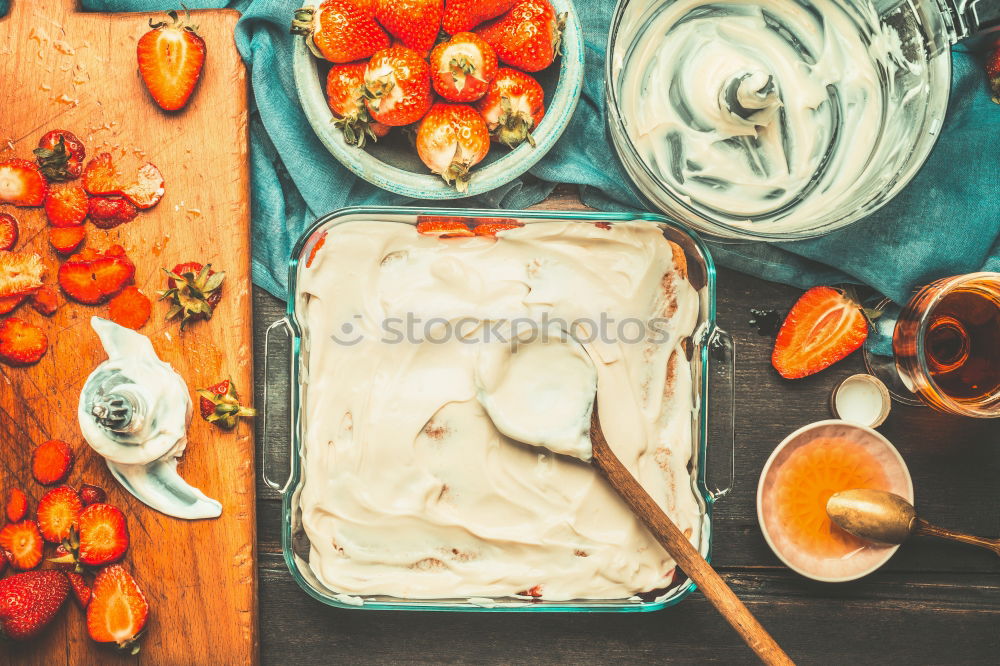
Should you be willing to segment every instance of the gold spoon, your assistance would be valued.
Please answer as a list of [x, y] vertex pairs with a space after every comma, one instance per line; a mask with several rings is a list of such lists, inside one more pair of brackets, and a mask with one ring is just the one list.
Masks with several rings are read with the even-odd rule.
[[992, 539], [964, 534], [933, 525], [917, 516], [915, 508], [902, 497], [885, 491], [866, 489], [853, 489], [832, 494], [827, 503], [827, 512], [832, 521], [846, 531], [863, 539], [885, 544], [900, 544], [912, 535], [936, 537], [982, 547], [1000, 555], [1000, 538]]
[[590, 435], [592, 446], [592, 462], [620, 497], [625, 501], [654, 537], [698, 587], [701, 592], [765, 664], [790, 664], [794, 663], [712, 567], [693, 546], [688, 539], [620, 461], [608, 444], [602, 431], [595, 398], [591, 419]]

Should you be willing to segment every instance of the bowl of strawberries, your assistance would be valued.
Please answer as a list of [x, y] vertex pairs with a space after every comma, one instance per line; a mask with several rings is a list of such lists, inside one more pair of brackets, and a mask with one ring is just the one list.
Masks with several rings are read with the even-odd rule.
[[481, 194], [505, 185], [535, 165], [563, 134], [575, 110], [582, 88], [584, 56], [582, 30], [570, 0], [320, 0], [295, 12], [291, 31], [302, 37], [295, 42], [293, 62], [297, 91], [307, 119], [326, 148], [351, 172], [383, 189], [412, 198], [451, 199]]

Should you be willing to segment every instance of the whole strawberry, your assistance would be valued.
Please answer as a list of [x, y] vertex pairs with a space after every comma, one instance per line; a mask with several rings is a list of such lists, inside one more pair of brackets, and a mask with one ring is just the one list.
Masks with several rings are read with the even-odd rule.
[[436, 103], [426, 115], [418, 128], [416, 146], [421, 160], [435, 173], [440, 175], [449, 184], [453, 183], [459, 192], [467, 191], [471, 168], [483, 160], [489, 151], [490, 140], [485, 121], [472, 106], [457, 104]]
[[376, 3], [375, 16], [379, 23], [405, 46], [422, 53], [429, 51], [434, 44], [440, 31], [443, 12], [443, 0], [383, 0]]
[[139, 39], [137, 46], [138, 69], [145, 85], [158, 105], [164, 110], [175, 111], [184, 107], [190, 98], [198, 81], [205, 62], [206, 52], [205, 41], [197, 34], [197, 27], [190, 24], [190, 14], [181, 20], [174, 10], [168, 13], [169, 21], [155, 23], [150, 19], [150, 30]]
[[442, 24], [444, 31], [452, 35], [471, 30], [483, 22], [500, 16], [509, 10], [516, 0], [446, 0]]
[[256, 410], [240, 405], [238, 395], [232, 382], [227, 379], [206, 389], [198, 389], [200, 411], [202, 418], [227, 430], [233, 429], [236, 425], [239, 418], [249, 418], [256, 415]]
[[49, 570], [47, 571], [33, 571], [16, 574], [0, 581], [0, 629], [7, 636], [15, 640], [27, 640], [39, 634], [51, 621], [55, 616], [70, 592], [70, 585], [64, 573], [60, 571]]
[[360, 8], [357, 3], [350, 0], [325, 0], [318, 8], [306, 7], [295, 11], [291, 33], [305, 36], [310, 49], [315, 55], [335, 63], [346, 63], [370, 57], [376, 52], [390, 45], [389, 35], [374, 21], [370, 8]]
[[385, 127], [373, 122], [364, 101], [366, 63], [354, 63], [333, 66], [328, 73], [326, 89], [328, 104], [335, 117], [334, 123], [343, 133], [345, 141], [350, 145], [364, 146], [368, 139], [377, 140]]
[[72, 133], [65, 130], [53, 130], [42, 136], [38, 144], [38, 148], [33, 151], [40, 169], [44, 176], [50, 181], [65, 181], [77, 178], [82, 174], [83, 164], [86, 154], [84, 144]]
[[420, 120], [431, 107], [432, 99], [429, 65], [416, 51], [405, 47], [390, 47], [375, 54], [368, 64], [365, 73], [366, 105], [374, 120], [388, 126], [405, 126]]
[[471, 102], [479, 99], [485, 95], [498, 70], [497, 59], [493, 49], [481, 38], [474, 33], [457, 33], [449, 40], [438, 44], [433, 50], [430, 57], [431, 76], [435, 91], [446, 100], [457, 102]]
[[511, 10], [502, 17], [479, 28], [475, 32], [491, 45], [502, 63], [529, 72], [537, 72], [550, 66], [559, 50], [562, 32], [566, 19], [565, 15], [557, 16], [549, 0], [517, 0]]
[[545, 112], [544, 101], [544, 92], [540, 84], [528, 74], [509, 68], [501, 68], [486, 95], [477, 105], [494, 139], [512, 148], [516, 147], [525, 141], [534, 146], [534, 140], [530, 132], [541, 122]]
[[1000, 104], [1000, 39], [994, 45], [991, 51], [988, 53], [986, 63], [986, 71], [990, 88], [993, 94], [992, 99], [994, 103]]

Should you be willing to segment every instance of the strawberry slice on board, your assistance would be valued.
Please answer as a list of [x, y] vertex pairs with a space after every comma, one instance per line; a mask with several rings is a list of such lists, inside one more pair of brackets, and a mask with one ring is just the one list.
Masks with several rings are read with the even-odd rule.
[[58, 254], [67, 255], [71, 254], [77, 250], [83, 242], [86, 236], [86, 229], [83, 225], [72, 227], [53, 227], [48, 230], [49, 243]]
[[78, 533], [79, 537], [78, 558], [80, 563], [90, 566], [101, 566], [121, 559], [129, 547], [130, 540], [125, 515], [117, 508], [109, 504], [97, 503], [85, 508], [78, 517]]
[[93, 197], [90, 201], [88, 216], [91, 222], [97, 227], [103, 229], [110, 229], [131, 221], [138, 215], [137, 207], [126, 198]]
[[6, 518], [8, 522], [15, 523], [20, 521], [26, 516], [28, 504], [26, 494], [20, 489], [15, 487], [10, 489], [5, 507]]
[[42, 287], [31, 296], [31, 306], [40, 314], [44, 316], [50, 316], [54, 314], [59, 306], [59, 299], [57, 291], [51, 286], [46, 285]]
[[151, 316], [152, 305], [150, 299], [134, 286], [128, 286], [109, 302], [109, 317], [111, 321], [130, 329], [137, 330], [144, 326]]
[[185, 11], [185, 18], [181, 19], [176, 11], [171, 11], [167, 13], [169, 20], [156, 23], [150, 20], [150, 30], [139, 39], [137, 46], [138, 67], [141, 77], [154, 100], [164, 111], [177, 111], [186, 106], [200, 78], [206, 56], [206, 46], [195, 25], [190, 24], [191, 15]]
[[87, 627], [90, 638], [97, 642], [114, 643], [120, 648], [134, 655], [139, 652], [138, 638], [146, 624], [149, 613], [149, 605], [141, 589], [135, 579], [119, 564], [113, 564], [103, 569], [95, 579], [87, 611]]
[[17, 243], [19, 238], [19, 225], [17, 219], [9, 213], [3, 212], [0, 215], [0, 251], [9, 251], [13, 250]]
[[15, 317], [11, 317], [0, 323], [0, 361], [15, 366], [27, 366], [38, 362], [46, 353], [48, 346], [48, 337], [41, 328], [34, 324]]
[[43, 205], [50, 225], [58, 228], [79, 226], [83, 224], [87, 216], [89, 208], [89, 197], [83, 187], [75, 183], [68, 185], [50, 188]]
[[51, 439], [36, 447], [32, 455], [32, 473], [36, 481], [43, 485], [52, 485], [65, 481], [72, 467], [74, 460], [74, 455], [70, 445], [61, 440]]
[[0, 531], [0, 549], [4, 550], [13, 568], [20, 570], [29, 570], [38, 566], [42, 562], [44, 541], [35, 521], [31, 520], [25, 520], [20, 522], [7, 524]]
[[790, 311], [778, 333], [772, 356], [772, 364], [782, 377], [789, 379], [797, 379], [817, 373], [849, 355], [860, 347], [868, 336], [868, 323], [861, 306], [846, 295], [842, 290], [823, 286], [813, 288], [804, 293]]
[[39, 500], [36, 515], [39, 529], [44, 539], [52, 543], [60, 543], [69, 536], [71, 531], [76, 525], [79, 515], [83, 509], [82, 502], [77, 492], [68, 486], [61, 486], [51, 490]]
[[123, 179], [116, 167], [110, 154], [105, 152], [97, 155], [86, 165], [83, 174], [83, 185], [87, 193], [93, 196], [121, 196], [124, 185]]
[[70, 591], [70, 585], [65, 575], [59, 571], [33, 571], [14, 575], [0, 581], [0, 632], [14, 640], [21, 641], [30, 639], [41, 633], [57, 614]]
[[159, 169], [151, 163], [146, 162], [138, 168], [135, 181], [123, 188], [122, 193], [124, 197], [138, 208], [144, 210], [154, 207], [161, 199], [165, 192], [165, 181]]
[[45, 200], [48, 190], [48, 183], [34, 162], [16, 158], [0, 162], [0, 202], [12, 204], [21, 207], [34, 207], [41, 206]]
[[104, 302], [115, 295], [131, 282], [135, 272], [135, 267], [125, 253], [124, 248], [118, 245], [112, 245], [103, 251], [87, 248], [71, 257], [60, 266], [58, 273], [58, 283], [65, 294], [77, 302], [93, 305]]

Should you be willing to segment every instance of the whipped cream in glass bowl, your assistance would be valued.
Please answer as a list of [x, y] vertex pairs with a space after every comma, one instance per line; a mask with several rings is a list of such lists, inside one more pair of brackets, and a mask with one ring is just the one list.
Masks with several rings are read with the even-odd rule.
[[607, 84], [611, 136], [625, 168], [650, 203], [695, 228], [716, 237], [755, 240], [790, 240], [819, 236], [852, 223], [888, 202], [916, 173], [933, 146], [946, 109], [950, 82], [950, 58], [941, 41], [943, 16], [922, 10], [923, 3], [902, 3], [884, 17], [870, 0], [621, 0], [616, 11], [608, 47]]

